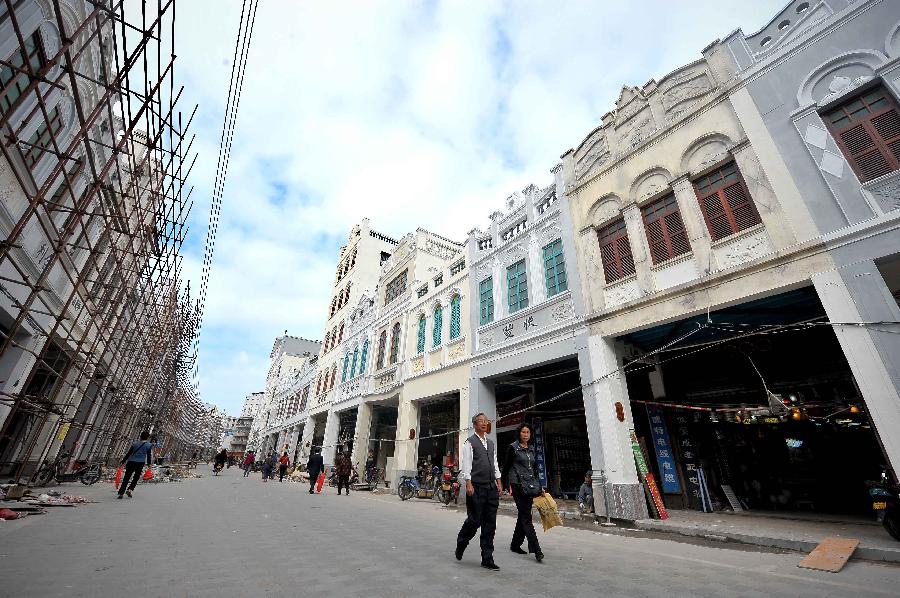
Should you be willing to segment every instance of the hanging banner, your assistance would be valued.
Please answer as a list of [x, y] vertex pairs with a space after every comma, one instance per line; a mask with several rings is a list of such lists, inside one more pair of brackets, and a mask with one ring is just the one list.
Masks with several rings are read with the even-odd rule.
[[648, 468], [643, 456], [641, 448], [635, 432], [631, 430], [630, 434], [637, 472], [641, 478], [645, 488], [649, 494], [652, 501], [661, 520], [668, 519], [668, 515], [654, 477]]
[[664, 493], [675, 494], [681, 494], [681, 488], [672, 447], [669, 436], [662, 407], [651, 405], [646, 406], [651, 426], [651, 432], [654, 448], [657, 458]]
[[495, 424], [498, 432], [507, 430], [515, 427], [524, 422], [525, 418], [524, 410], [526, 406], [526, 394], [508, 401], [497, 404], [496, 407], [497, 420]]
[[546, 468], [545, 451], [542, 420], [541, 418], [532, 418], [532, 424], [534, 432], [535, 458], [541, 485], [544, 489], [548, 487], [548, 478]]

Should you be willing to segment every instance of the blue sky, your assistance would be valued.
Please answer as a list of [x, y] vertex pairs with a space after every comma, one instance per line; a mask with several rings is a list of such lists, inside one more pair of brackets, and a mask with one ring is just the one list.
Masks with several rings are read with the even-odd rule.
[[[739, 27], [748, 33], [759, 28], [781, 8], [784, 1], [757, 0], [614, 2], [381, 2], [325, 3], [267, 0], [259, 5], [231, 157], [200, 348], [200, 388], [203, 399], [237, 414], [245, 394], [263, 389], [272, 342], [282, 332], [320, 340], [339, 248], [354, 223], [367, 216], [375, 228], [398, 238], [420, 226], [460, 241], [473, 226], [482, 226], [508, 195], [530, 184], [549, 185], [550, 171], [565, 150], [578, 145], [613, 105], [623, 84], [641, 85], [699, 57], [701, 48]], [[177, 46], [179, 75], [186, 87], [183, 109], [200, 104], [194, 126], [200, 158], [191, 176], [195, 201], [185, 265], [196, 289], [241, 2], [235, 0], [192, 0], [178, 4]]]

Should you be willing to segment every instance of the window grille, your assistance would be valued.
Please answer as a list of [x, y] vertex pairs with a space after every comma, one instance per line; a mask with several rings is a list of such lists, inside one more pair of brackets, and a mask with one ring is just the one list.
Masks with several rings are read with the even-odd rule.
[[465, 269], [466, 264], [465, 263], [465, 258], [455, 264], [450, 268], [450, 275], [452, 276], [457, 274], [461, 272]]
[[382, 369], [384, 366], [385, 353], [386, 345], [386, 331], [382, 331], [379, 340], [377, 359], [376, 363], [377, 369]]
[[421, 315], [419, 319], [418, 325], [417, 338], [417, 354], [420, 354], [424, 352], [425, 348], [426, 323], [426, 319], [424, 315]]
[[56, 107], [48, 113], [49, 120], [41, 123], [23, 148], [26, 165], [33, 170], [44, 154], [51, 150], [53, 146], [53, 141], [62, 128], [62, 122], [58, 107]]
[[442, 341], [442, 308], [439, 304], [434, 310], [433, 331], [433, 347], [439, 347]]
[[420, 298], [424, 297], [427, 293], [428, 291], [428, 286], [426, 285], [421, 287], [420, 287], [417, 292], [417, 297]]
[[356, 348], [355, 346], [352, 357], [350, 376], [351, 379], [356, 376], [356, 371], [357, 363], [359, 355], [359, 350], [358, 345]]
[[345, 357], [343, 363], [341, 381], [346, 383], [348, 371], [350, 358], [350, 354], [348, 350], [345, 354]]
[[360, 357], [360, 364], [359, 373], [360, 375], [364, 374], [365, 370], [368, 350], [369, 343], [367, 338], [363, 344], [363, 346]]
[[517, 236], [523, 232], [527, 227], [527, 219], [523, 219], [515, 225], [504, 232], [501, 237], [505, 242]]
[[392, 332], [391, 344], [390, 359], [390, 364], [395, 364], [398, 360], [399, 356], [400, 336], [401, 328], [399, 322], [394, 325]]
[[39, 32], [35, 31], [31, 36], [25, 39], [24, 52], [20, 48], [6, 61], [12, 65], [0, 64], [0, 90], [6, 90], [0, 97], [0, 114], [4, 114], [9, 111], [32, 81], [25, 66], [26, 60], [35, 73], [39, 72], [46, 62], [42, 43]]
[[390, 303], [402, 294], [402, 293], [406, 288], [407, 270], [404, 270], [389, 283], [386, 288], [385, 301], [385, 305]]

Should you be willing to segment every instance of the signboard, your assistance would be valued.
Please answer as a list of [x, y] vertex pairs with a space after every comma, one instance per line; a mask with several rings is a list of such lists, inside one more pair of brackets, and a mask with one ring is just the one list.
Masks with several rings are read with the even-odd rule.
[[515, 427], [524, 422], [525, 415], [524, 410], [526, 406], [525, 401], [526, 394], [514, 399], [496, 405], [496, 410], [497, 416], [496, 427], [498, 432], [506, 431], [504, 429]]
[[652, 438], [662, 481], [663, 492], [671, 494], [681, 494], [681, 488], [672, 447], [667, 428], [663, 408], [655, 405], [647, 405], [646, 407], [650, 421]]
[[548, 479], [546, 467], [545, 450], [545, 446], [543, 434], [543, 426], [541, 418], [532, 418], [532, 425], [534, 432], [535, 458], [541, 485], [544, 489], [548, 487]]
[[702, 507], [701, 488], [699, 476], [699, 464], [694, 443], [690, 435], [688, 415], [683, 410], [675, 414], [676, 432], [681, 451], [681, 464], [688, 494], [692, 503]]
[[639, 475], [642, 479], [644, 486], [650, 495], [652, 500], [661, 520], [668, 519], [668, 515], [654, 477], [649, 471], [636, 436], [632, 429], [630, 433], [631, 436], [632, 448], [637, 470]]
[[478, 335], [478, 349], [482, 350], [513, 342], [525, 337], [538, 333], [572, 318], [574, 314], [574, 304], [567, 292], [554, 297], [539, 309], [525, 314], [511, 316], [501, 321], [485, 327]]

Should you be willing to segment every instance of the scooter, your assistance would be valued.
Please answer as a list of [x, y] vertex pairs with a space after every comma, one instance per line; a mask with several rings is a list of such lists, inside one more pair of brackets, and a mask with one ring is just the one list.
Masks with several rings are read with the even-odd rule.
[[444, 468], [436, 494], [439, 501], [447, 506], [452, 500], [458, 503], [458, 498], [460, 487], [457, 477], [457, 472], [452, 472], [448, 468]]
[[873, 501], [873, 508], [886, 531], [896, 540], [900, 541], [900, 485], [893, 483], [886, 470], [882, 470], [880, 481], [867, 481], [866, 484], [869, 488], [868, 492]]

